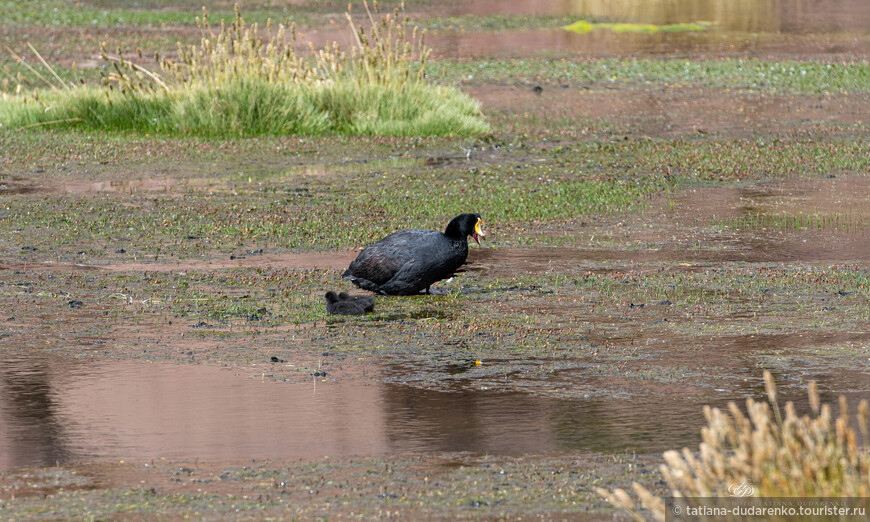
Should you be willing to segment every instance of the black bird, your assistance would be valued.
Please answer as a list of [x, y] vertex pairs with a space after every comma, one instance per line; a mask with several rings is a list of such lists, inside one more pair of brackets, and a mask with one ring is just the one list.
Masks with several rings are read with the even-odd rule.
[[400, 230], [365, 248], [342, 275], [360, 288], [381, 294], [394, 295], [414, 295], [424, 290], [428, 293], [432, 284], [453, 275], [465, 262], [468, 252], [467, 236], [471, 236], [480, 245], [480, 238], [485, 236], [482, 219], [479, 214], [466, 213], [455, 217], [447, 226], [444, 233], [433, 230], [413, 229]]
[[361, 315], [373, 311], [374, 307], [374, 299], [369, 296], [351, 296], [344, 292], [340, 292], [337, 296], [334, 291], [330, 291], [325, 294], [327, 312], [331, 314], [346, 315]]

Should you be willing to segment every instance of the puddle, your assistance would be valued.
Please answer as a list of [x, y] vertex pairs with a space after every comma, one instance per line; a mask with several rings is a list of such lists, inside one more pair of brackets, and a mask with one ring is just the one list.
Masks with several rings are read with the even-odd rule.
[[870, 4], [863, 0], [837, 0], [828, 4], [811, 0], [788, 0], [774, 4], [766, 1], [743, 2], [678, 0], [671, 2], [605, 2], [597, 0], [558, 0], [503, 2], [496, 0], [473, 0], [454, 4], [445, 9], [444, 16], [531, 15], [576, 15], [578, 20], [661, 26], [676, 26], [701, 22], [711, 24], [712, 28], [703, 31], [681, 32], [660, 31], [650, 34], [597, 30], [579, 34], [563, 29], [479, 33], [431, 34], [426, 41], [440, 53], [459, 56], [466, 55], [520, 56], [546, 50], [572, 51], [600, 55], [617, 55], [629, 53], [661, 54], [687, 52], [728, 52], [845, 53], [863, 54], [870, 50], [870, 38], [867, 31], [870, 18]]
[[842, 176], [832, 173], [830, 177], [813, 179], [792, 179], [781, 181], [772, 181], [741, 187], [705, 188], [690, 189], [681, 195], [679, 203], [674, 206], [674, 217], [725, 217], [761, 213], [781, 212], [826, 213], [856, 214], [857, 221], [870, 225], [870, 176]]
[[[870, 176], [838, 176], [833, 174], [827, 179], [794, 179], [758, 184], [747, 187], [705, 188], [689, 189], [675, 198], [673, 206], [650, 212], [647, 217], [656, 217], [664, 224], [678, 222], [701, 233], [701, 237], [722, 250], [721, 254], [698, 254], [703, 257], [714, 255], [713, 259], [758, 262], [820, 262], [865, 264], [870, 257]], [[641, 237], [645, 239], [661, 240], [653, 236]]]
[[[683, 397], [691, 403], [719, 400], [721, 391], [735, 397], [754, 396], [761, 366], [779, 373], [779, 390], [785, 394], [802, 394], [808, 380], [816, 380], [824, 391], [868, 392], [866, 355], [870, 334], [844, 331], [814, 330], [785, 333], [748, 334], [686, 335], [671, 331], [658, 318], [665, 308], [651, 305], [644, 316], [602, 319], [581, 308], [548, 308], [546, 304], [541, 307], [517, 307], [534, 313], [556, 316], [566, 324], [559, 333], [570, 335], [571, 325], [583, 320], [596, 327], [569, 346], [567, 342], [550, 354], [540, 353], [533, 357], [528, 351], [512, 356], [503, 353], [499, 358], [483, 356], [481, 361], [462, 358], [461, 352], [449, 352], [447, 348], [423, 358], [411, 354], [396, 354], [395, 359], [408, 359], [392, 365], [386, 381], [433, 390], [452, 391], [485, 389], [531, 393], [539, 396], [602, 401], [627, 400], [633, 404], [642, 404], [654, 397], [667, 403], [674, 397]], [[669, 404], [663, 415], [667, 416], [674, 406]], [[650, 409], [662, 408], [650, 402]], [[568, 351], [572, 352], [564, 358], [558, 357]]]
[[710, 0], [703, 2], [692, 0], [644, 1], [613, 2], [597, 0], [525, 0], [506, 2], [499, 0], [470, 0], [448, 5], [447, 10], [450, 16], [473, 15], [483, 16], [495, 14], [524, 15], [564, 15], [569, 14], [613, 21], [667, 25], [687, 23], [697, 20], [713, 22], [720, 26], [744, 32], [792, 32], [801, 33], [821, 31], [830, 32], [852, 30], [867, 31], [870, 18], [870, 4], [863, 0], [832, 0], [825, 2], [814, 0], [785, 0], [773, 3], [765, 0], [738, 2], [727, 0]]
[[711, 238], [705, 241], [721, 241], [723, 248], [694, 250], [659, 247], [648, 249], [589, 249], [546, 247], [529, 248], [521, 247], [492, 250], [480, 249], [479, 253], [469, 254], [469, 259], [473, 264], [467, 270], [480, 272], [488, 276], [510, 276], [520, 274], [532, 275], [545, 273], [581, 275], [586, 272], [607, 272], [633, 269], [645, 264], [667, 264], [671, 270], [694, 271], [720, 263], [740, 262], [759, 263], [792, 262], [807, 262], [867, 265], [870, 258], [870, 237], [862, 234], [851, 238], [830, 237], [824, 234], [813, 234], [811, 238], [745, 237]]
[[796, 262], [869, 265], [870, 256], [870, 176], [836, 176], [822, 179], [791, 179], [739, 187], [703, 187], [686, 189], [678, 194], [661, 198], [650, 210], [636, 216], [621, 217], [618, 225], [605, 218], [585, 228], [567, 232], [578, 238], [578, 247], [520, 247], [471, 249], [469, 253], [470, 270], [501, 276], [519, 273], [581, 273], [585, 271], [618, 270], [646, 263], [669, 264], [672, 269], [693, 270], [716, 263], [737, 262], [763, 263]]
[[[618, 32], [602, 29], [579, 34], [558, 26], [542, 29], [469, 32], [437, 28], [428, 31], [426, 41], [436, 57], [465, 58], [470, 56], [525, 57], [548, 51], [559, 51], [599, 56], [622, 56], [628, 54], [763, 54], [848, 54], [862, 59], [870, 50], [870, 36], [867, 22], [870, 18], [870, 4], [863, 0], [834, 0], [833, 4], [812, 0], [787, 0], [773, 4], [764, 0], [746, 2], [678, 0], [674, 2], [608, 2], [600, 0], [556, 0], [507, 2], [498, 0], [474, 0], [469, 2], [452, 2], [410, 13], [412, 19], [425, 25], [425, 19], [430, 17], [499, 16], [523, 16], [536, 15], [555, 16], [576, 15], [576, 21], [620, 23], [630, 27], [641, 26], [680, 27], [684, 24], [698, 24], [706, 29], [697, 31]], [[352, 37], [342, 23], [332, 27], [302, 33], [306, 36], [297, 43], [298, 49], [307, 49], [309, 41], [319, 48], [337, 41], [345, 49], [353, 45]]]
[[0, 468], [61, 464], [84, 460], [142, 460], [170, 458], [237, 459], [401, 454], [439, 451], [496, 454], [547, 453], [574, 450], [658, 452], [669, 448], [696, 445], [703, 420], [701, 404], [725, 405], [725, 396], [693, 397], [674, 393], [673, 399], [601, 400], [568, 400], [494, 391], [447, 392], [423, 390], [401, 385], [358, 380], [330, 381], [312, 378], [311, 384], [268, 383], [225, 369], [205, 366], [131, 362], [98, 362], [4, 354], [0, 370]]

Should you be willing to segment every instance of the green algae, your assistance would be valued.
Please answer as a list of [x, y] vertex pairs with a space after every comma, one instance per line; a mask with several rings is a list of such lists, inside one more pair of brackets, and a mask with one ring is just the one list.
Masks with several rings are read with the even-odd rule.
[[629, 23], [593, 22], [581, 20], [562, 27], [563, 29], [580, 34], [586, 34], [597, 29], [606, 29], [616, 33], [629, 33], [652, 34], [660, 32], [692, 32], [705, 31], [714, 25], [709, 22], [703, 22], [685, 23], [662, 25], [649, 24]]

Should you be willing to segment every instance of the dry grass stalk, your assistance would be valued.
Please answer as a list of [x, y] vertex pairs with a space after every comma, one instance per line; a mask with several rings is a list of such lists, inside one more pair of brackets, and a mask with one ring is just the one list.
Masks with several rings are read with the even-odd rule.
[[203, 35], [199, 46], [177, 44], [177, 59], [161, 58], [157, 55], [160, 72], [150, 71], [124, 58], [120, 49], [111, 56], [103, 42], [101, 58], [112, 65], [112, 72], [103, 76], [103, 82], [125, 93], [146, 94], [155, 90], [171, 91], [191, 87], [218, 87], [234, 82], [263, 81], [274, 84], [310, 86], [352, 78], [359, 86], [372, 85], [401, 88], [423, 80], [425, 73], [424, 66], [432, 51], [424, 44], [424, 31], [408, 30], [408, 18], [397, 8], [392, 15], [387, 14], [378, 20], [363, 0], [369, 23], [368, 28], [355, 23], [348, 10], [347, 19], [357, 44], [347, 53], [334, 43], [318, 50], [311, 43], [312, 59], [304, 59], [293, 49], [297, 39], [295, 24], [287, 21], [273, 30], [271, 19], [267, 23], [266, 36], [262, 36], [258, 24], [246, 25], [237, 3], [235, 7], [235, 20], [228, 25], [222, 20], [218, 34], [211, 31], [206, 7], [196, 21]]
[[[11, 128], [28, 128], [34, 124], [189, 135], [232, 136], [341, 133], [359, 135], [469, 135], [491, 130], [482, 117], [479, 103], [454, 88], [427, 84], [424, 68], [431, 51], [424, 44], [423, 33], [408, 27], [408, 19], [397, 9], [392, 15], [380, 16], [364, 2], [367, 17], [362, 25], [347, 17], [357, 43], [345, 51], [335, 42], [304, 57], [297, 52], [295, 25], [288, 21], [274, 26], [269, 19], [262, 34], [257, 24], [247, 25], [236, 5], [234, 19], [212, 30], [206, 9], [196, 21], [203, 35], [197, 45], [178, 44], [177, 54], [171, 58], [155, 53], [156, 67], [151, 71], [127, 58], [120, 48], [111, 53], [103, 42], [100, 55], [108, 65], [103, 73], [102, 87], [61, 83], [58, 74], [43, 75], [19, 59], [49, 90], [34, 89], [7, 106], [3, 116]], [[5, 93], [12, 75], [4, 70], [7, 78], [0, 78]]]
[[[664, 452], [661, 469], [674, 497], [728, 497], [733, 484], [747, 483], [752, 485], [756, 497], [865, 497], [870, 495], [870, 462], [868, 424], [870, 420], [870, 407], [865, 399], [858, 406], [858, 426], [863, 439], [863, 448], [858, 446], [856, 432], [850, 425], [849, 413], [845, 397], [840, 397], [840, 415], [834, 419], [829, 405], [820, 405], [817, 385], [810, 383], [809, 400], [813, 414], [799, 417], [792, 402], [786, 403], [784, 419], [779, 410], [775, 385], [769, 371], [763, 375], [770, 404], [747, 399], [746, 415], [732, 402], [727, 411], [705, 406], [706, 427], [702, 429], [702, 441], [698, 456], [688, 450]], [[597, 488], [598, 493], [639, 520], [643, 520], [646, 513], [641, 513], [625, 491]], [[650, 512], [646, 515], [656, 520], [665, 520], [664, 503], [636, 482], [633, 486], [643, 507]]]
[[[7, 46], [6, 49], [16, 62], [25, 67], [29, 72], [48, 85], [51, 89], [68, 89], [71, 87], [60, 78], [51, 66], [47, 64], [40, 54], [36, 50], [33, 46], [28, 43], [29, 48], [34, 52], [40, 61], [42, 63], [47, 67], [54, 77], [60, 81], [60, 86], [56, 85], [46, 77], [40, 73], [26, 62], [24, 59]], [[18, 90], [20, 91], [21, 84], [24, 83], [23, 78], [19, 77]]]

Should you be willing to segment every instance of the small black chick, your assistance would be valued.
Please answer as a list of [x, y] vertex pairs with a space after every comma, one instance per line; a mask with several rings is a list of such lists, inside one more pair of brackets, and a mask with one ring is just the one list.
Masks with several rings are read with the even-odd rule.
[[340, 300], [346, 302], [350, 302], [359, 304], [363, 308], [365, 312], [371, 312], [374, 310], [374, 306], [375, 302], [373, 297], [369, 296], [351, 296], [345, 292], [340, 292], [338, 296]]
[[337, 296], [334, 291], [330, 291], [325, 294], [327, 312], [331, 314], [346, 315], [362, 315], [374, 310], [374, 298], [367, 296], [351, 296], [344, 292], [340, 292]]
[[365, 248], [342, 275], [362, 289], [389, 295], [413, 295], [425, 290], [428, 294], [431, 284], [453, 275], [465, 262], [468, 254], [468, 235], [480, 244], [479, 238], [484, 237], [483, 222], [479, 214], [468, 214], [458, 215], [448, 224], [444, 233], [434, 230], [412, 229], [400, 230]]

